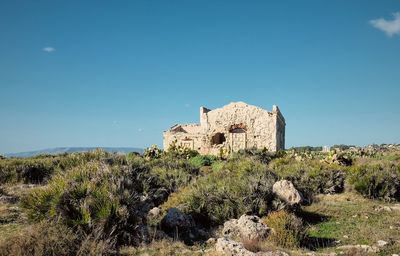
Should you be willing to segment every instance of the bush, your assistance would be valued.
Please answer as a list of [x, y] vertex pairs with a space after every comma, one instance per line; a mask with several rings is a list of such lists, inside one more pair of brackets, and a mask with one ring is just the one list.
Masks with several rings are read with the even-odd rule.
[[[28, 196], [22, 199], [22, 206], [27, 209], [29, 216], [35, 220], [48, 219], [59, 219], [62, 223], [75, 230], [81, 230], [88, 235], [94, 232], [100, 234], [103, 240], [108, 239], [113, 246], [121, 244], [137, 244], [141, 242], [143, 237], [146, 237], [144, 226], [145, 222], [145, 205], [149, 202], [145, 200], [139, 200], [144, 191], [143, 181], [147, 180], [140, 168], [127, 168], [119, 165], [110, 166], [102, 162], [89, 162], [54, 177], [46, 187], [34, 189]], [[153, 199], [149, 195], [148, 200]]]
[[293, 214], [282, 210], [283, 211], [271, 212], [268, 216], [262, 220], [267, 226], [273, 229], [267, 240], [269, 240], [278, 246], [286, 248], [298, 248], [300, 245], [306, 234], [306, 232], [301, 219], [297, 217]]
[[188, 185], [193, 176], [198, 173], [190, 169], [180, 168], [172, 168], [160, 167], [156, 166], [150, 169], [150, 173], [156, 183], [158, 187], [162, 187], [166, 189], [170, 193], [175, 191], [179, 189], [180, 187]]
[[165, 153], [166, 156], [172, 158], [179, 158], [188, 159], [196, 156], [200, 154], [195, 150], [190, 149], [190, 148], [179, 145], [177, 145], [177, 140], [175, 140], [169, 145], [168, 149]]
[[98, 149], [93, 151], [88, 152], [67, 154], [53, 155], [41, 155], [30, 158], [13, 158], [0, 160], [0, 183], [16, 183], [20, 182], [37, 184], [42, 183], [46, 183], [52, 175], [91, 161], [110, 158], [112, 155], [102, 150]]
[[149, 160], [153, 159], [157, 159], [160, 158], [163, 152], [163, 151], [156, 146], [157, 145], [152, 145], [152, 146], [146, 149], [145, 150], [143, 154], [144, 157]]
[[339, 193], [343, 192], [346, 173], [339, 169], [344, 168], [336, 164], [330, 164], [316, 160], [312, 160], [298, 161], [292, 158], [285, 157], [273, 160], [269, 166], [280, 178], [287, 179], [293, 182], [294, 185], [306, 198], [310, 202], [315, 194], [321, 194], [319, 193], [328, 194]]
[[236, 154], [242, 157], [247, 157], [252, 159], [252, 160], [260, 162], [264, 164], [267, 164], [274, 159], [283, 157], [286, 155], [286, 151], [269, 152], [266, 148], [262, 149], [250, 148], [251, 149], [247, 149], [241, 150]]
[[211, 172], [210, 174], [197, 178], [196, 182], [190, 185], [181, 192], [178, 192], [170, 196], [164, 205], [170, 207], [176, 207], [180, 206], [188, 213], [203, 216], [212, 224], [220, 224], [229, 219], [238, 217], [245, 213], [252, 213], [260, 215], [265, 215], [273, 198], [272, 186], [276, 180], [276, 176], [272, 173], [266, 170], [266, 167], [260, 163], [252, 161], [248, 159], [231, 159], [220, 170]]
[[387, 201], [400, 201], [400, 167], [392, 164], [387, 164], [379, 163], [381, 164], [365, 165], [354, 167], [349, 170], [349, 183], [353, 185], [356, 191], [368, 198], [379, 199]]
[[46, 182], [55, 171], [57, 164], [58, 166], [59, 161], [58, 159], [50, 158], [41, 158], [37, 159], [8, 159], [0, 160], [0, 183], [15, 183], [19, 182], [30, 183], [34, 183], [36, 184]]
[[218, 159], [214, 156], [206, 155], [198, 155], [189, 159], [189, 162], [193, 167], [198, 168], [205, 166], [210, 166]]
[[62, 256], [77, 255], [81, 256], [88, 255], [104, 255], [111, 254], [110, 246], [107, 241], [97, 239], [91, 236], [87, 236], [80, 232], [76, 232], [65, 226], [55, 222], [41, 222], [27, 227], [20, 232], [14, 234], [0, 245], [0, 255], [14, 255], [19, 256], [32, 255], [36, 256], [49, 255], [58, 255]]
[[189, 184], [199, 171], [190, 164], [187, 159], [177, 158], [171, 158], [165, 155], [161, 157], [147, 160], [140, 156], [132, 154], [125, 156], [113, 155], [99, 151], [95, 153], [63, 156], [60, 162], [65, 171], [60, 171], [51, 178], [46, 186], [32, 189], [28, 195], [22, 198], [21, 204], [26, 210], [30, 218], [35, 221], [48, 220], [58, 220], [64, 225], [76, 231], [80, 231], [89, 236], [95, 234], [97, 238], [107, 241], [112, 248], [122, 245], [136, 245], [149, 239], [146, 223], [147, 212], [152, 207], [157, 206], [165, 201], [169, 194]]
[[79, 238], [72, 230], [62, 225], [52, 223], [44, 222], [26, 228], [21, 232], [15, 234], [0, 245], [0, 255], [14, 255], [18, 256], [31, 255], [39, 256], [44, 255], [76, 255], [79, 249]]
[[223, 169], [225, 164], [225, 162], [221, 161], [216, 161], [212, 163], [211, 166], [212, 171], [217, 172]]

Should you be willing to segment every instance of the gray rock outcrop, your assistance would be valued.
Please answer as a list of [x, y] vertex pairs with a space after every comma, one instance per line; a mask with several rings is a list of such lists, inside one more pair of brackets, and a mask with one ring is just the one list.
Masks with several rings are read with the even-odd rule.
[[281, 251], [255, 252], [252, 252], [246, 249], [243, 244], [230, 239], [226, 237], [222, 237], [217, 240], [216, 247], [216, 251], [223, 254], [223, 255], [230, 256], [290, 256], [286, 253]]
[[259, 217], [254, 215], [243, 215], [238, 219], [233, 219], [228, 221], [224, 223], [223, 234], [228, 237], [233, 238], [237, 237], [242, 239], [257, 240], [263, 239], [267, 237], [271, 229], [268, 226], [261, 222]]

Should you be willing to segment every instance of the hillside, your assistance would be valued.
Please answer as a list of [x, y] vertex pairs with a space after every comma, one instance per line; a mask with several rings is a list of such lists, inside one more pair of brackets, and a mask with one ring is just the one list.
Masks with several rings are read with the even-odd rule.
[[400, 252], [400, 147], [393, 145], [382, 145], [363, 148], [333, 149], [329, 152], [298, 150], [288, 150], [274, 153], [260, 150], [246, 150], [231, 155], [201, 156], [197, 152], [174, 146], [167, 153], [153, 146], [142, 154], [113, 154], [99, 149], [88, 152], [26, 158], [0, 158], [0, 255], [224, 255], [393, 255]]
[[49, 154], [53, 155], [67, 153], [81, 152], [85, 152], [92, 151], [98, 148], [111, 153], [125, 153], [136, 152], [141, 154], [143, 153], [143, 149], [139, 148], [129, 147], [58, 147], [56, 148], [52, 148], [33, 151], [22, 152], [12, 153], [5, 154], [4, 156], [9, 157], [19, 157], [23, 158], [36, 156], [38, 155]]

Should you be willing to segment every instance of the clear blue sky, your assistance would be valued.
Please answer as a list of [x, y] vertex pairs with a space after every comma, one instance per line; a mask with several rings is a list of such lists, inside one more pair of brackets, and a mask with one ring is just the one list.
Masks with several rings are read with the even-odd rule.
[[162, 131], [177, 123], [198, 122], [199, 107], [203, 105], [210, 108], [220, 107], [232, 101], [244, 101], [270, 110], [273, 104], [278, 104], [286, 119], [287, 147], [303, 145], [328, 145], [340, 143], [363, 145], [373, 143], [400, 143], [400, 36], [395, 13], [400, 11], [400, 0], [272, 1], [204, 1], [150, 1], [0, 1], [0, 153], [12, 152], [63, 146], [126, 146], [143, 147], [162, 143]]

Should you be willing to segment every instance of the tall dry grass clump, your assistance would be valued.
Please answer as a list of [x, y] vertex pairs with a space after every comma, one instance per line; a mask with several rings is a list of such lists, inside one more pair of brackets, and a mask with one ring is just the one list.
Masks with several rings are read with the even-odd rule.
[[285, 248], [296, 248], [300, 247], [302, 241], [305, 237], [306, 233], [302, 220], [293, 214], [283, 210], [281, 211], [273, 212], [263, 219], [263, 222], [269, 227], [273, 229], [273, 230], [267, 239], [278, 246]]

